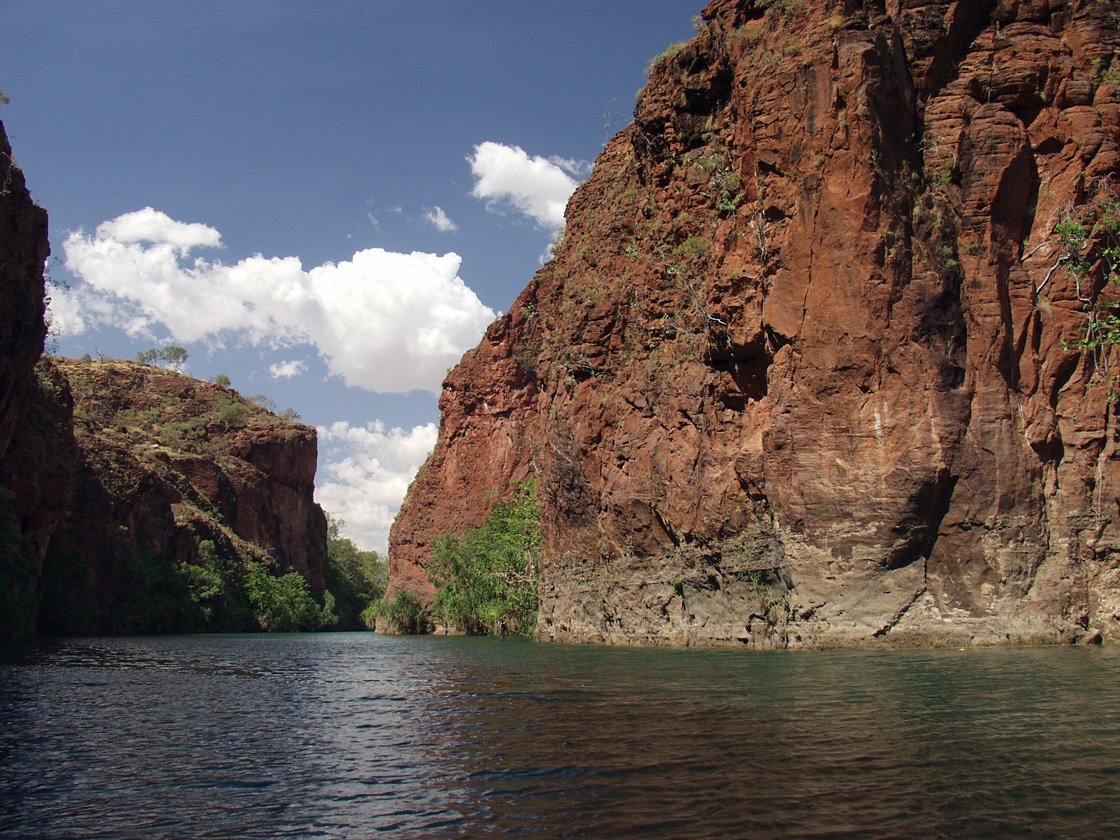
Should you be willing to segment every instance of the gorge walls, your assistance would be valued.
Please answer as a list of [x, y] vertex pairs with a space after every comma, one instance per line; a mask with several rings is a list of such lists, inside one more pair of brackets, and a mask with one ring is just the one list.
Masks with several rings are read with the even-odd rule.
[[1117, 297], [1108, 250], [1120, 244], [1120, 3], [1037, 0], [1030, 2], [714, 0], [704, 10], [696, 38], [656, 60], [630, 126], [612, 140], [570, 203], [560, 251], [445, 382], [439, 444], [413, 485], [391, 535], [391, 588], [432, 596], [423, 568], [433, 536], [475, 525], [511, 482], [535, 471], [543, 504], [538, 637], [551, 640], [799, 647], [1066, 642], [1120, 639], [1117, 388], [1120, 354], [1097, 340]]

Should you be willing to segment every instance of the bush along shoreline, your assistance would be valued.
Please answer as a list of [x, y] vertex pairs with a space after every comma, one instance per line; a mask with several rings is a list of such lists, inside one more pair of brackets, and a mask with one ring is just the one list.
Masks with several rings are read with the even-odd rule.
[[414, 593], [402, 589], [390, 600], [377, 605], [371, 614], [384, 617], [395, 632], [408, 634], [423, 633], [435, 626], [452, 633], [503, 637], [531, 635], [535, 630], [538, 598], [538, 562], [540, 550], [540, 510], [535, 477], [514, 484], [510, 493], [495, 505], [481, 525], [461, 535], [445, 534], [436, 539], [427, 575], [438, 591], [426, 609]]

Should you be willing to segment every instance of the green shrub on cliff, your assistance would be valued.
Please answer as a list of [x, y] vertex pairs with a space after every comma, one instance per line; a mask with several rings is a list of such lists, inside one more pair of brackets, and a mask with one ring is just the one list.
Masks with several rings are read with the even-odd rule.
[[535, 478], [515, 484], [512, 494], [494, 506], [483, 524], [462, 536], [444, 535], [437, 539], [428, 570], [429, 578], [438, 589], [431, 610], [435, 617], [468, 634], [527, 635], [534, 630], [537, 607], [537, 566], [540, 544], [540, 512]]
[[1081, 333], [1076, 339], [1066, 342], [1066, 346], [1081, 350], [1089, 354], [1095, 370], [1107, 376], [1110, 348], [1120, 343], [1120, 302], [1094, 290], [1093, 264], [1098, 264], [1105, 283], [1120, 283], [1120, 199], [1107, 186], [1101, 189], [1104, 194], [1098, 206], [1080, 218], [1067, 214], [1060, 219], [1053, 231], [1064, 248], [1061, 259], [1075, 282], [1075, 293], [1088, 317]]
[[209, 624], [222, 609], [229, 597], [233, 588], [228, 567], [217, 551], [213, 540], [202, 540], [198, 546], [198, 555], [196, 564], [182, 563], [180, 567], [180, 574], [185, 581], [191, 598], [198, 608], [202, 620]]

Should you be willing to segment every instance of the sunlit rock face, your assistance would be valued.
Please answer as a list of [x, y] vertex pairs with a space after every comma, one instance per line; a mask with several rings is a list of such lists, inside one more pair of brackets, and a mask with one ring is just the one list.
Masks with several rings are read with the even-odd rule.
[[[1120, 353], [1081, 348], [1091, 309], [1118, 296], [1106, 276], [1107, 231], [1096, 227], [1119, 194], [1120, 6], [1084, 2], [774, 2], [714, 1], [704, 10], [697, 37], [657, 60], [629, 127], [613, 139], [567, 208], [567, 232], [558, 253], [444, 383], [440, 442], [411, 489], [391, 537], [391, 588], [432, 595], [424, 570], [433, 536], [475, 525], [515, 479], [538, 474], [544, 522], [538, 636], [547, 640], [800, 647], [1067, 642], [1120, 639], [1118, 384]], [[1071, 216], [1083, 220], [1087, 236], [1081, 254], [1072, 254], [1055, 229]]]

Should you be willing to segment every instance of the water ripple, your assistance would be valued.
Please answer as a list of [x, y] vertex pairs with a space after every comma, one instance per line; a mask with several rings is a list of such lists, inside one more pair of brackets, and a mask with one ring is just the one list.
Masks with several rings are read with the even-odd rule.
[[544, 646], [479, 639], [386, 638], [363, 634], [90, 639], [45, 643], [0, 659], [0, 836], [17, 838], [348, 837], [806, 837], [1107, 837], [1120, 831], [1120, 691], [1120, 654], [1111, 649], [1088, 649], [855, 653], [761, 653]]

